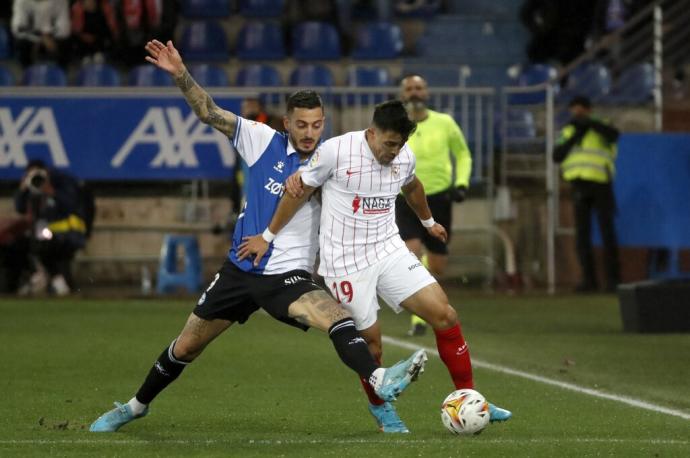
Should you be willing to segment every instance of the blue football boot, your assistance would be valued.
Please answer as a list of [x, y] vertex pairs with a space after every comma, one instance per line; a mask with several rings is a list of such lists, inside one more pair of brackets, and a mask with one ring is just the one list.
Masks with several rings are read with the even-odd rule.
[[147, 407], [142, 414], [134, 416], [128, 404], [122, 404], [118, 402], [114, 402], [115, 408], [103, 414], [91, 425], [89, 430], [92, 432], [114, 432], [124, 425], [138, 418], [146, 416], [149, 410]]
[[394, 401], [408, 387], [410, 383], [416, 380], [419, 374], [423, 372], [425, 364], [428, 358], [424, 350], [418, 350], [409, 358], [399, 362], [390, 368], [386, 368], [381, 381], [373, 386], [378, 397], [385, 401]]
[[398, 415], [393, 405], [386, 401], [383, 405], [377, 405], [369, 404], [369, 411], [375, 419], [379, 428], [379, 430], [385, 433], [409, 433], [408, 429]]
[[501, 422], [509, 420], [512, 416], [512, 412], [508, 410], [498, 407], [491, 403], [489, 403], [490, 422]]

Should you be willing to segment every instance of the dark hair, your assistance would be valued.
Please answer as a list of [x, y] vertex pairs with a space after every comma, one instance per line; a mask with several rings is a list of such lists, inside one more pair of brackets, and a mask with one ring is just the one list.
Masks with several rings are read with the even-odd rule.
[[47, 167], [44, 161], [40, 159], [31, 159], [28, 163], [26, 167], [26, 171], [27, 170], [34, 168], [47, 169]]
[[400, 100], [391, 100], [380, 104], [375, 107], [373, 118], [373, 124], [383, 131], [392, 131], [400, 134], [405, 142], [416, 129], [416, 123], [410, 120], [404, 105]]
[[287, 100], [287, 113], [291, 113], [296, 108], [307, 108], [305, 109], [323, 108], [323, 102], [318, 93], [312, 90], [301, 90], [291, 94]]
[[582, 95], [578, 95], [574, 97], [573, 97], [569, 103], [567, 107], [571, 108], [575, 106], [580, 106], [587, 109], [590, 109], [592, 105], [590, 99], [587, 97]]

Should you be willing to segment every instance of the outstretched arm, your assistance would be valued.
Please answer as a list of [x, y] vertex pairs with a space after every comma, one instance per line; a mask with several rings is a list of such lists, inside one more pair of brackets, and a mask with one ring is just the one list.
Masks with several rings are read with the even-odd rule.
[[414, 177], [411, 182], [402, 187], [403, 194], [408, 204], [412, 209], [425, 227], [430, 235], [444, 242], [447, 240], [447, 233], [445, 228], [441, 225], [435, 222], [428, 204], [423, 185], [417, 177]]
[[178, 51], [169, 40], [165, 45], [156, 39], [146, 43], [145, 49], [150, 55], [145, 57], [147, 61], [166, 71], [172, 75], [176, 84], [182, 92], [190, 106], [202, 122], [213, 127], [229, 137], [233, 137], [237, 123], [237, 116], [232, 112], [219, 108], [205, 90], [198, 85], [186, 68]]
[[317, 188], [302, 184], [303, 193], [299, 196], [295, 196], [287, 191], [281, 199], [269, 225], [264, 233], [252, 236], [244, 237], [243, 242], [239, 247], [237, 254], [239, 260], [241, 261], [250, 256], [254, 256], [254, 266], [258, 266], [262, 258], [268, 249], [270, 244], [278, 233], [279, 231], [283, 229], [294, 216], [302, 205], [306, 202]]

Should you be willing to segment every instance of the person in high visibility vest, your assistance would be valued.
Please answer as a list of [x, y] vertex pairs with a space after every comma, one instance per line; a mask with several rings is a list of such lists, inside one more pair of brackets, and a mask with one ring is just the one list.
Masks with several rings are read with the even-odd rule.
[[[424, 186], [429, 206], [436, 221], [447, 229], [448, 235], [446, 243], [431, 237], [407, 203], [401, 194], [396, 200], [396, 221], [402, 238], [408, 247], [425, 265], [432, 274], [437, 278], [443, 275], [448, 264], [448, 245], [451, 234], [453, 202], [464, 202], [468, 188], [472, 166], [471, 154], [461, 129], [450, 115], [434, 111], [428, 108], [429, 95], [426, 81], [419, 75], [406, 76], [400, 83], [401, 99], [406, 105], [410, 119], [417, 123], [417, 128], [407, 141], [416, 158], [416, 175]], [[411, 319], [411, 328], [407, 335], [423, 335], [426, 330], [426, 323], [414, 314]], [[455, 164], [455, 173], [453, 173], [453, 160]]]
[[592, 116], [592, 109], [590, 99], [578, 95], [569, 103], [569, 110], [572, 118], [563, 128], [553, 153], [553, 160], [561, 165], [562, 177], [571, 184], [576, 230], [576, 249], [582, 272], [582, 279], [576, 288], [576, 292], [589, 292], [598, 290], [595, 272], [591, 236], [591, 219], [592, 209], [596, 212], [602, 237], [607, 279], [606, 289], [613, 292], [620, 280], [617, 238], [614, 223], [616, 207], [612, 184], [615, 173], [616, 143], [620, 132], [607, 122]]

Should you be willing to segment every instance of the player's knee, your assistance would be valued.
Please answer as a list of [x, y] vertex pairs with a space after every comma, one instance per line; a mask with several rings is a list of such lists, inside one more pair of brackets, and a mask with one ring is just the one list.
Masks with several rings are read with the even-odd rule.
[[173, 355], [177, 360], [185, 362], [191, 362], [199, 356], [203, 351], [206, 345], [203, 343], [194, 339], [179, 339], [175, 343], [173, 350]]
[[451, 327], [455, 325], [458, 320], [457, 313], [453, 307], [448, 304], [443, 305], [445, 306], [439, 308], [438, 312], [434, 314], [434, 321], [430, 324], [436, 329], [446, 329]]

